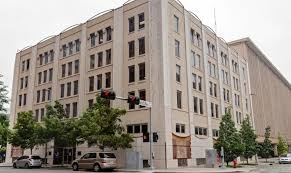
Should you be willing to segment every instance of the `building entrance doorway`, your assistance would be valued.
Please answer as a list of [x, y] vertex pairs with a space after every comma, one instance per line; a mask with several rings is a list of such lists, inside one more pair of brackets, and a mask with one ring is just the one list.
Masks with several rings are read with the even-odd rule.
[[54, 152], [54, 156], [53, 163], [54, 165], [58, 165], [71, 164], [74, 159], [75, 161], [76, 157], [76, 148], [70, 147], [58, 147], [60, 148], [55, 148]]

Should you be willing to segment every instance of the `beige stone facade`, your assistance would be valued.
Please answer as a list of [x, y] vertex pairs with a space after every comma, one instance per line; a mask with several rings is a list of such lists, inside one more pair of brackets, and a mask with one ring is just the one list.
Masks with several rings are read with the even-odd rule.
[[[18, 112], [32, 110], [36, 118], [40, 123], [45, 113], [45, 105], [59, 99], [67, 111], [69, 117], [79, 117], [87, 109], [94, 99], [96, 93], [102, 88], [113, 89], [118, 96], [127, 97], [129, 93], [137, 95], [153, 103], [153, 108], [130, 107], [126, 102], [119, 100], [112, 101], [111, 106], [124, 108], [128, 111], [122, 122], [128, 133], [132, 133], [135, 139], [132, 150], [140, 153], [145, 165], [149, 158], [149, 142], [143, 142], [142, 132], [149, 131], [149, 118], [152, 113], [152, 131], [159, 135], [159, 140], [153, 144], [154, 160], [154, 167], [158, 168], [199, 165], [205, 163], [205, 150], [213, 148], [213, 143], [218, 135], [219, 123], [227, 108], [231, 107], [233, 118], [238, 129], [245, 115], [250, 115], [253, 122], [250, 82], [248, 60], [233, 49], [209, 27], [203, 24], [195, 14], [186, 10], [182, 4], [174, 0], [137, 0], [125, 4], [119, 8], [100, 13], [82, 24], [70, 27], [59, 34], [43, 40], [34, 46], [25, 49], [17, 53], [15, 61], [11, 109], [11, 127], [16, 123]], [[85, 153], [96, 148], [89, 148], [84, 144], [76, 148], [76, 158]], [[55, 150], [52, 142], [49, 146], [48, 161], [52, 165]], [[8, 163], [16, 154], [8, 144], [7, 157]], [[34, 153], [44, 156], [44, 147], [36, 147]]]
[[291, 143], [291, 130], [288, 128], [291, 122], [291, 107], [289, 106], [291, 103], [291, 91], [290, 93], [291, 85], [278, 70], [272, 64], [267, 58], [259, 49], [249, 38], [246, 38], [230, 42], [230, 46], [238, 51], [239, 55], [244, 58], [248, 61], [252, 101], [253, 101], [253, 114], [257, 135], [258, 133], [258, 141], [262, 142], [266, 126], [271, 126], [271, 133], [272, 141], [275, 145], [277, 143], [277, 139], [279, 134], [286, 138], [289, 144]]

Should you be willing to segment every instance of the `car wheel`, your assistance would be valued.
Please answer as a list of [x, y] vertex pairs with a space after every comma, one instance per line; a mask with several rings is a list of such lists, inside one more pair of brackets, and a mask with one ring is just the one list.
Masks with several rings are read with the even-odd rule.
[[13, 168], [17, 168], [16, 163], [14, 163], [13, 166]]
[[93, 170], [94, 168], [94, 172], [97, 172], [101, 170], [100, 165], [99, 164], [95, 164]]
[[73, 171], [78, 171], [79, 168], [77, 163], [75, 163], [72, 165]]
[[30, 168], [28, 163], [26, 163], [24, 167], [26, 169]]

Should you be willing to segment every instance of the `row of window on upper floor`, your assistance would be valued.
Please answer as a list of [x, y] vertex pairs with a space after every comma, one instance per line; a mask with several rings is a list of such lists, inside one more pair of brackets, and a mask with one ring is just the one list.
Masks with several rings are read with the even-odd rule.
[[81, 43], [80, 39], [76, 39], [75, 41], [71, 41], [66, 44], [63, 44], [61, 50], [59, 51], [62, 51], [62, 57], [66, 57], [72, 55], [72, 54], [80, 52], [80, 49]]
[[43, 84], [49, 82], [51, 82], [53, 78], [53, 68], [48, 69], [50, 70], [44, 70], [43, 72], [39, 72], [38, 75], [38, 85]]
[[[89, 85], [88, 91], [91, 92], [95, 91], [95, 87], [98, 91], [99, 90], [103, 88], [103, 76], [102, 74], [98, 74], [96, 77], [97, 81], [96, 79], [96, 88], [95, 85], [95, 77], [93, 76], [91, 76], [87, 79], [89, 79], [89, 83], [88, 87]], [[112, 85], [111, 84], [112, 80], [111, 82], [111, 72], [107, 72], [106, 74], [105, 72], [105, 88], [111, 88]]]
[[[90, 57], [89, 65], [89, 69], [95, 69], [96, 65], [96, 61], [95, 54], [91, 54]], [[102, 67], [103, 65], [103, 51], [99, 52], [97, 54], [97, 67]], [[106, 52], [106, 56], [105, 65], [107, 65], [111, 64], [112, 59], [111, 54], [111, 49], [108, 49], [104, 52]]]
[[49, 88], [40, 90], [37, 90], [36, 95], [36, 103], [46, 102], [47, 101], [51, 101], [52, 97], [52, 89], [50, 86]]
[[90, 39], [90, 45], [91, 47], [95, 47], [97, 45], [96, 42], [97, 36], [98, 38], [98, 43], [99, 45], [104, 43], [104, 36], [106, 33], [106, 41], [111, 41], [112, 39], [112, 34], [113, 28], [112, 30], [111, 26], [105, 28], [105, 33], [103, 29], [99, 30], [95, 33], [96, 32], [91, 33], [90, 36], [89, 41]]
[[28, 71], [30, 67], [30, 59], [27, 59], [22, 61], [21, 72]]
[[[68, 82], [66, 84], [64, 83], [60, 85], [60, 98], [64, 98], [65, 96], [65, 85], [67, 86], [66, 89], [66, 96], [69, 97], [73, 95], [74, 96], [75, 96], [79, 94], [79, 84], [78, 80], [76, 80], [72, 82]], [[72, 91], [72, 84], [73, 82], [73, 94]]]
[[37, 61], [38, 59], [38, 65], [40, 66], [48, 64], [53, 62], [54, 60], [54, 51], [52, 50], [45, 52], [44, 53], [39, 55]]
[[28, 79], [29, 81], [28, 76], [26, 76], [21, 78], [20, 79], [20, 89], [24, 89], [28, 87]]
[[74, 74], [78, 74], [79, 72], [79, 61], [78, 59], [76, 60], [71, 62], [65, 63], [67, 64], [62, 64], [61, 69], [61, 77], [64, 78], [64, 77], [73, 75], [73, 62], [74, 64]]

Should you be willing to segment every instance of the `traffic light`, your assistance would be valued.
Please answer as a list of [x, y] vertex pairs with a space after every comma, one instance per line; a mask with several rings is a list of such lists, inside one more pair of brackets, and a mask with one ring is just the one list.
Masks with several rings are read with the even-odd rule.
[[139, 105], [140, 103], [140, 98], [136, 96], [132, 95], [129, 95], [128, 97], [128, 101], [127, 99], [128, 103], [133, 104]]
[[149, 133], [143, 133], [143, 142], [149, 142]]
[[113, 91], [102, 89], [101, 90], [101, 98], [112, 100], [115, 100], [116, 96], [116, 93]]
[[158, 140], [158, 136], [157, 132], [154, 132], [153, 135], [153, 142], [157, 142]]

